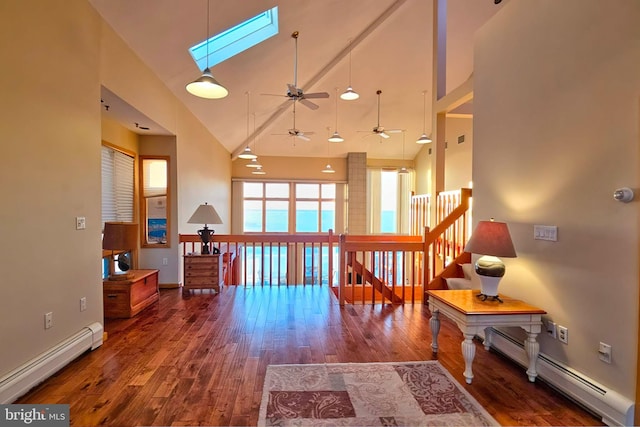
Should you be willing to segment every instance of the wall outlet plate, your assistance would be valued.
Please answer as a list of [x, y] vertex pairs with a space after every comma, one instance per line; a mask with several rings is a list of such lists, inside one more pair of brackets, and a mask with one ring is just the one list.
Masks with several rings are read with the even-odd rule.
[[558, 325], [557, 330], [558, 328], [558, 340], [566, 344], [568, 344], [568, 330], [566, 327]]

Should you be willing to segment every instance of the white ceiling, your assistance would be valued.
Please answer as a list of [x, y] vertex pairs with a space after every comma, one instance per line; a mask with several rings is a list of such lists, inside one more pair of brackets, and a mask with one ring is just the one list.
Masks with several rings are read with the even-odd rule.
[[[229, 151], [236, 154], [249, 143], [256, 154], [269, 156], [344, 157], [349, 152], [367, 152], [369, 158], [411, 159], [422, 147], [414, 142], [424, 129], [431, 134], [432, 40], [432, 0], [283, 0], [277, 3], [270, 0], [210, 0], [210, 36], [274, 6], [279, 6], [279, 34], [212, 68], [212, 73], [230, 92], [226, 98], [215, 100], [200, 99], [188, 93], [184, 86], [201, 75], [188, 51], [189, 47], [205, 39], [207, 35], [207, 0], [90, 0], [94, 7], [131, 48]], [[473, 33], [508, 1], [496, 5], [493, 0], [447, 0], [447, 88], [451, 89], [465, 81], [472, 72]], [[296, 107], [296, 128], [312, 135], [310, 143], [285, 135], [293, 125], [293, 102], [285, 97], [288, 83], [293, 83], [295, 42], [291, 34], [298, 30], [298, 86], [305, 92], [329, 92], [330, 98], [313, 100], [320, 108], [312, 110], [297, 102]], [[105, 89], [102, 102], [109, 106], [108, 114], [136, 133], [164, 134], [165, 130]], [[356, 101], [337, 101], [337, 129], [346, 142], [329, 144], [326, 139], [336, 128], [336, 93], [341, 94], [349, 84], [349, 53], [351, 49], [351, 84], [361, 97]], [[380, 103], [380, 126], [405, 130], [386, 140], [370, 133], [377, 123], [377, 90], [381, 90]], [[423, 109], [423, 91], [427, 92], [426, 116]], [[151, 129], [140, 129], [135, 123]]]

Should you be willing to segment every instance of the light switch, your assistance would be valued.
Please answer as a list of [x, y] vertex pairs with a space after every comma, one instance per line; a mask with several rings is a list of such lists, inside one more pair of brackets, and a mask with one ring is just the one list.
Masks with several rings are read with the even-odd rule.
[[81, 230], [86, 229], [86, 219], [83, 215], [82, 217], [76, 217], [76, 230]]
[[534, 225], [534, 240], [538, 240], [557, 241], [557, 226]]

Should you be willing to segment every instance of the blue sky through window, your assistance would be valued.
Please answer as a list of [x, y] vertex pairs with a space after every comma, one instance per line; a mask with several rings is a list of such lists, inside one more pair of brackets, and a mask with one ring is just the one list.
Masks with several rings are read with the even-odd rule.
[[[278, 34], [278, 7], [276, 6], [257, 15], [243, 22], [191, 47], [189, 51], [200, 70], [204, 70], [207, 66], [212, 67], [252, 47], [277, 34]], [[207, 50], [209, 54], [209, 59], [207, 62]]]

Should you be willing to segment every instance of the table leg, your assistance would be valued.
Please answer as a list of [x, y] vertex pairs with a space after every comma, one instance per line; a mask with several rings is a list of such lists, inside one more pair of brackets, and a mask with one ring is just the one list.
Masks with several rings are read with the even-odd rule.
[[538, 374], [536, 368], [537, 359], [539, 352], [539, 344], [537, 341], [537, 333], [528, 333], [528, 338], [526, 339], [524, 344], [528, 359], [529, 364], [526, 372], [528, 376], [529, 382], [534, 382]]
[[437, 354], [438, 350], [438, 344], [437, 339], [440, 328], [439, 312], [436, 308], [433, 312], [432, 316], [430, 320], [430, 326], [432, 334], [432, 351]]
[[462, 354], [465, 361], [465, 368], [464, 375], [468, 384], [471, 384], [473, 378], [472, 365], [473, 360], [475, 356], [475, 347], [472, 341], [474, 336], [474, 333], [464, 333], [464, 340], [461, 345], [462, 349]]
[[484, 329], [485, 337], [483, 343], [485, 350], [489, 351], [492, 343], [492, 327], [488, 327]]

